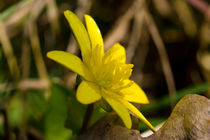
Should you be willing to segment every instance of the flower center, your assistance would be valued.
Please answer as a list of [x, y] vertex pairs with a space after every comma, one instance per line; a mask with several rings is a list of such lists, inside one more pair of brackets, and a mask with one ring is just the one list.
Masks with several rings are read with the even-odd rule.
[[126, 83], [125, 80], [129, 79], [130, 75], [131, 77], [132, 69], [133, 65], [131, 64], [123, 64], [117, 63], [113, 61], [106, 64], [102, 64], [100, 68], [96, 73], [96, 75], [95, 76], [98, 84], [106, 89], [118, 90], [127, 87], [129, 84], [130, 86], [130, 83]]
[[101, 53], [101, 49], [103, 49], [99, 46], [96, 46], [92, 51], [89, 58], [90, 58], [88, 62], [87, 60], [87, 65], [91, 72], [92, 72], [93, 76], [94, 77], [92, 82], [94, 82], [102, 87], [102, 88], [112, 90], [118, 91], [123, 88], [130, 86], [132, 82], [128, 82], [128, 80], [132, 73], [133, 64], [126, 64], [121, 62], [121, 56], [117, 57], [115, 57], [115, 54], [109, 52], [104, 55]]

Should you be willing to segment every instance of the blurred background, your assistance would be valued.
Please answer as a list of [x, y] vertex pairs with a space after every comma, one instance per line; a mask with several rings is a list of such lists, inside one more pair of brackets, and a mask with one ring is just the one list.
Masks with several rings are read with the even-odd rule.
[[[165, 121], [169, 116], [176, 102], [185, 95], [195, 93], [210, 97], [210, 0], [96, 0], [0, 0], [0, 140], [65, 140], [74, 139], [80, 132], [87, 107], [77, 102], [75, 98], [76, 75], [72, 72], [51, 60], [46, 58], [46, 52], [53, 50], [64, 50], [75, 54], [79, 56], [80, 54], [78, 47], [67, 22], [62, 13], [66, 10], [71, 10], [83, 20], [83, 14], [89, 14], [95, 19], [101, 31], [104, 38], [105, 50], [111, 47], [115, 42], [119, 42], [126, 48], [127, 54], [127, 63], [134, 63], [133, 74], [131, 78], [141, 86], [147, 95], [150, 101], [150, 105], [143, 105], [139, 106], [141, 111], [151, 123], [155, 126]], [[91, 125], [107, 113], [104, 110], [96, 105], [90, 123]], [[140, 122], [139, 127], [141, 132], [148, 128]]]

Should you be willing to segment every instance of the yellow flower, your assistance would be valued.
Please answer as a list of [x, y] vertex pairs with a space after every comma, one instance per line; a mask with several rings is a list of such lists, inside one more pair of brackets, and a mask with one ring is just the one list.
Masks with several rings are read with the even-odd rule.
[[130, 116], [129, 111], [136, 115], [140, 119], [150, 128], [154, 131], [156, 130], [153, 127], [139, 111], [139, 110], [129, 102], [145, 104], [149, 102], [145, 94], [141, 88], [133, 81], [129, 79], [131, 75], [132, 71], [133, 64], [126, 64], [126, 53], [124, 47], [117, 43], [112, 46], [107, 52], [104, 52], [104, 46], [102, 37], [99, 29], [97, 25], [93, 19], [89, 15], [85, 15], [85, 19], [87, 30], [77, 16], [73, 13], [68, 10], [63, 13], [68, 21], [81, 50], [82, 60], [78, 57], [74, 55], [67, 52], [59, 51], [52, 51], [47, 53], [47, 56], [51, 59], [65, 66], [71, 70], [75, 72], [81, 76], [83, 80], [78, 87], [76, 95], [78, 101], [84, 104], [90, 104], [95, 102], [101, 99], [101, 98], [105, 99], [112, 108], [120, 117], [124, 123], [127, 128], [131, 128], [132, 124]]

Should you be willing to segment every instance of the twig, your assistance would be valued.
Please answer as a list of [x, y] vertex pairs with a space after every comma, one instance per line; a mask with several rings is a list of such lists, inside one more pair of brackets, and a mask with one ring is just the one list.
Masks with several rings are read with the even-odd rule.
[[49, 87], [49, 82], [45, 80], [38, 80], [26, 79], [24, 80], [19, 82], [17, 86], [18, 89], [22, 90], [37, 89], [48, 89]]
[[[144, 76], [146, 76], [143, 71], [143, 69], [145, 65], [147, 57], [149, 53], [150, 47], [148, 45], [150, 37], [149, 36], [149, 32], [143, 27], [147, 27], [146, 26], [144, 23], [142, 30], [141, 36], [139, 41], [138, 48], [136, 50], [134, 55], [137, 56], [141, 56], [140, 59], [137, 57], [133, 57], [132, 63], [135, 64], [134, 70], [131, 78], [132, 79], [137, 82], [140, 83], [142, 83], [144, 79], [145, 80]], [[150, 81], [149, 84], [152, 84]], [[146, 86], [145, 84], [144, 82], [144, 86]]]
[[163, 70], [166, 80], [170, 97], [172, 108], [175, 104], [176, 100], [176, 90], [175, 86], [174, 79], [170, 65], [168, 55], [167, 57], [167, 52], [166, 52], [164, 44], [161, 38], [157, 28], [153, 19], [149, 12], [146, 11], [146, 8], [145, 11], [145, 22], [146, 22], [150, 33], [156, 45], [160, 58], [161, 63], [163, 68]]
[[210, 7], [208, 3], [202, 0], [186, 0], [186, 1], [196, 8], [201, 12], [207, 16], [209, 19], [210, 17]]
[[141, 37], [144, 16], [144, 11], [142, 7], [143, 7], [142, 4], [143, 6], [143, 1], [138, 1], [140, 0], [136, 1], [138, 2], [134, 11], [135, 15], [134, 13], [134, 23], [132, 31], [130, 37], [128, 45], [126, 49], [126, 59], [127, 63], [130, 63], [134, 55], [136, 49], [138, 45], [140, 37]]
[[49, 86], [49, 82], [44, 80], [30, 79], [25, 79], [20, 81], [15, 85], [9, 85], [6, 83], [1, 83], [0, 85], [0, 89], [1, 93], [2, 91], [6, 92], [4, 91], [10, 91], [16, 89], [23, 90], [21, 91], [30, 90], [44, 90], [48, 89], [50, 85]]
[[119, 18], [117, 20], [114, 25], [113, 25], [111, 29], [106, 35], [104, 40], [104, 44], [105, 50], [106, 50], [112, 46], [115, 42], [118, 42], [122, 40], [125, 36], [129, 28], [130, 22], [130, 21], [133, 17], [134, 16], [134, 12], [133, 9], [136, 3], [134, 2], [126, 12], [126, 13]]

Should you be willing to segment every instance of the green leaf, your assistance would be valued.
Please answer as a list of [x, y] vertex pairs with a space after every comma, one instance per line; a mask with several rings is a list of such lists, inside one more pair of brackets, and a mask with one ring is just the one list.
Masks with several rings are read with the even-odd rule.
[[19, 93], [17, 91], [17, 94], [10, 99], [10, 103], [8, 107], [8, 111], [9, 121], [12, 128], [14, 128], [18, 126], [21, 120], [21, 113], [23, 109], [23, 107], [21, 101], [21, 97]]
[[107, 113], [104, 109], [99, 106], [95, 108], [91, 119], [91, 123], [89, 124], [93, 125], [95, 123], [101, 118], [107, 114]]
[[73, 134], [77, 134], [79, 133], [82, 126], [85, 114], [87, 109], [87, 105], [84, 105], [78, 102], [75, 96], [70, 96], [69, 98], [68, 111], [67, 120], [66, 118], [65, 126], [73, 131]]
[[71, 91], [68, 90], [60, 85], [56, 84], [52, 84], [51, 90], [52, 94], [48, 104], [49, 104], [46, 117], [45, 118], [45, 134], [46, 140], [66, 140], [70, 139], [72, 135], [72, 131], [68, 129], [64, 126], [67, 115], [68, 96], [68, 95]]
[[44, 96], [44, 92], [42, 91], [36, 90], [32, 90], [25, 93], [27, 97], [27, 113], [29, 117], [31, 117], [37, 121], [38, 120], [44, 116], [48, 108], [48, 105], [46, 100]]

